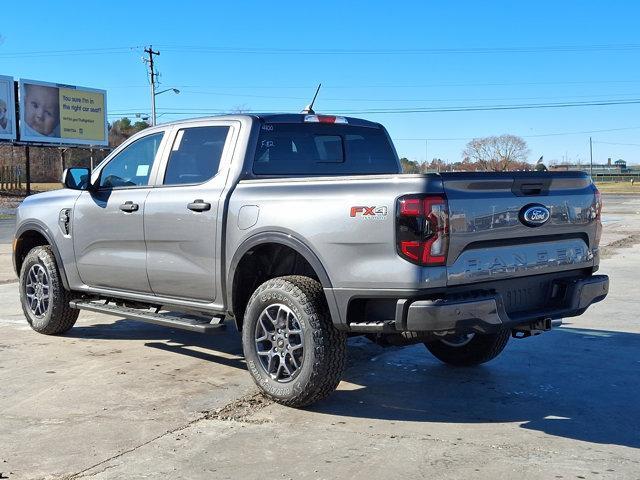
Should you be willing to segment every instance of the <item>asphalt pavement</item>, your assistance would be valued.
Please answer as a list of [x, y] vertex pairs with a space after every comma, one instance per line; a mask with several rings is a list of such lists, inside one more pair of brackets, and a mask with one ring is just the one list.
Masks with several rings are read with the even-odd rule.
[[0, 244], [10, 244], [12, 241], [15, 229], [15, 217], [13, 216], [10, 218], [0, 218]]

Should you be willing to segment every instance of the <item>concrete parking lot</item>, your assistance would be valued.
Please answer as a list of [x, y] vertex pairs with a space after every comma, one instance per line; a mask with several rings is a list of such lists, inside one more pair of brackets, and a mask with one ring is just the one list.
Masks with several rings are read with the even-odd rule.
[[[579, 318], [568, 319], [563, 327], [536, 338], [512, 341], [500, 358], [480, 368], [456, 369], [439, 364], [422, 346], [384, 349], [359, 338], [350, 339], [349, 365], [338, 391], [331, 398], [302, 411], [273, 404], [258, 396], [244, 365], [239, 336], [231, 327], [226, 334], [209, 337], [83, 312], [75, 328], [62, 337], [47, 337], [32, 332], [21, 314], [15, 281], [0, 286], [0, 478], [161, 478], [223, 478], [264, 479], [399, 478], [640, 479], [640, 296], [637, 292], [640, 263], [640, 197], [610, 196], [605, 197], [605, 232], [601, 272], [611, 276], [611, 295]], [[1, 224], [0, 237], [8, 256], [10, 238]], [[0, 267], [8, 276], [5, 258]]]

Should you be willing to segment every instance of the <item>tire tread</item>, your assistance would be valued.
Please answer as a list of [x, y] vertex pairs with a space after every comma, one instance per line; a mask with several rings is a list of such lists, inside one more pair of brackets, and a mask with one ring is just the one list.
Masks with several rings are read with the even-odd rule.
[[32, 328], [39, 333], [50, 335], [56, 335], [64, 333], [73, 327], [77, 320], [79, 314], [79, 310], [69, 307], [69, 303], [72, 298], [70, 293], [64, 287], [56, 262], [52, 249], [49, 245], [44, 245], [35, 247], [28, 253], [23, 263], [20, 275], [20, 280], [21, 298], [24, 294], [23, 289], [23, 280], [29, 268], [36, 262], [41, 262], [46, 268], [50, 278], [51, 311], [49, 314], [49, 319], [44, 326], [38, 328], [34, 326], [31, 320], [30, 312], [26, 307], [24, 299], [20, 299], [24, 314]]
[[455, 366], [473, 366], [485, 363], [497, 357], [505, 348], [511, 335], [510, 330], [506, 329], [494, 334], [478, 334], [466, 345], [459, 347], [453, 347], [445, 344], [439, 341], [425, 343], [426, 348], [437, 358], [443, 362]]
[[[256, 289], [249, 301], [248, 306], [263, 292], [270, 289], [279, 289], [289, 294], [299, 302], [307, 316], [313, 333], [314, 355], [314, 363], [309, 380], [304, 389], [294, 396], [285, 399], [273, 396], [267, 392], [263, 391], [266, 396], [283, 405], [299, 408], [309, 405], [325, 398], [333, 392], [339, 384], [346, 362], [346, 334], [337, 330], [333, 325], [322, 287], [319, 282], [309, 277], [297, 275], [289, 275], [268, 280]], [[247, 328], [243, 335], [248, 335]], [[249, 324], [245, 322], [245, 328]]]

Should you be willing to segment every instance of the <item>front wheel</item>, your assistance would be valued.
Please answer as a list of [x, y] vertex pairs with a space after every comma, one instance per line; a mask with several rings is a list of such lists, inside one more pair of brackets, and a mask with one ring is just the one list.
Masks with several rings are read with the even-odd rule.
[[39, 246], [33, 248], [27, 255], [22, 265], [20, 273], [20, 293], [22, 308], [25, 316], [32, 329], [40, 333], [51, 335], [64, 333], [74, 326], [80, 311], [69, 307], [70, 296], [63, 286], [59, 271], [57, 267], [54, 254], [49, 246]]
[[302, 276], [284, 276], [267, 281], [256, 290], [249, 301], [244, 318], [242, 339], [244, 352], [249, 370], [258, 387], [269, 397], [279, 403], [294, 407], [303, 407], [324, 398], [334, 391], [340, 381], [346, 358], [346, 335], [333, 326], [322, 287], [316, 280]]
[[473, 333], [462, 335], [449, 336], [425, 343], [426, 348], [437, 358], [443, 362], [455, 366], [475, 366], [490, 361], [499, 355], [505, 348], [510, 336], [510, 330], [504, 330], [494, 334], [483, 334]]

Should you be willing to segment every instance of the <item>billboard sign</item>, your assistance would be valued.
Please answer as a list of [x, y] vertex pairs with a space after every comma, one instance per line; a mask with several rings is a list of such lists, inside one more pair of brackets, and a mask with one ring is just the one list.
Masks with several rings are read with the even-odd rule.
[[82, 145], [108, 145], [108, 129], [106, 109], [106, 91], [82, 87], [20, 79], [20, 140], [47, 143]]
[[7, 76], [0, 76], [0, 140], [16, 140], [16, 123], [15, 114], [16, 110], [15, 106], [14, 89], [14, 82], [13, 77]]

